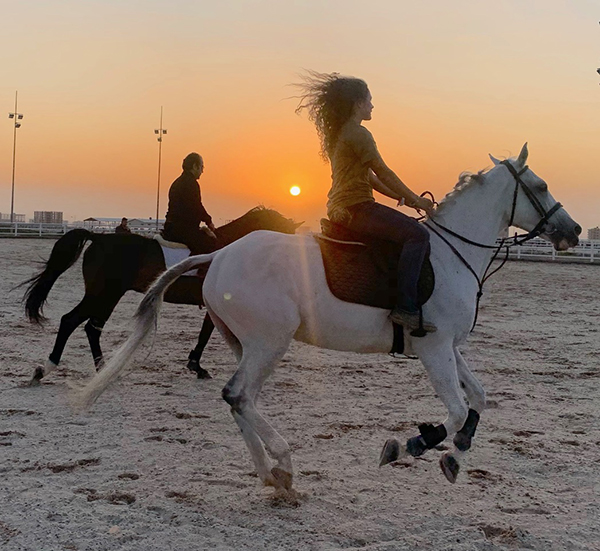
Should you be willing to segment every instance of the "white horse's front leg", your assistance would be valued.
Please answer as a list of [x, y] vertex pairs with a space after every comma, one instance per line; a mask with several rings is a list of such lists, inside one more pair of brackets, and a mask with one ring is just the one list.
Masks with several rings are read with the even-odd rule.
[[[452, 343], [449, 339], [444, 339], [441, 335], [433, 334], [413, 343], [413, 348], [426, 368], [430, 380], [434, 389], [448, 410], [448, 415], [444, 423], [436, 426], [426, 423], [419, 425], [420, 435], [410, 438], [406, 444], [405, 452], [415, 457], [423, 455], [426, 451], [433, 448], [445, 440], [447, 436], [457, 433], [465, 423], [468, 416], [468, 408], [465, 402], [458, 375], [456, 359]], [[380, 460], [380, 465], [393, 461], [400, 455], [398, 444], [390, 440], [385, 445]], [[447, 462], [452, 463], [448, 469], [442, 468], [449, 481], [454, 482], [459, 469], [458, 458], [450, 457]]]
[[466, 362], [457, 348], [454, 348], [458, 374], [461, 385], [465, 392], [469, 405], [468, 417], [463, 426], [456, 434], [454, 438], [457, 453], [464, 452], [470, 449], [472, 440], [479, 421], [480, 415], [485, 408], [486, 399], [484, 390], [480, 383], [470, 370]]
[[465, 392], [469, 407], [467, 417], [462, 427], [456, 433], [453, 439], [454, 447], [454, 451], [444, 453], [440, 459], [440, 466], [445, 476], [451, 483], [455, 482], [459, 472], [460, 467], [460, 463], [466, 453], [471, 447], [472, 442], [481, 414], [485, 407], [485, 393], [482, 386], [469, 369], [467, 364], [458, 349], [454, 348], [457, 371], [461, 386]]
[[485, 409], [486, 400], [485, 391], [480, 383], [470, 370], [468, 365], [464, 359], [458, 348], [454, 348], [457, 370], [460, 382], [465, 392], [470, 407], [480, 413]]

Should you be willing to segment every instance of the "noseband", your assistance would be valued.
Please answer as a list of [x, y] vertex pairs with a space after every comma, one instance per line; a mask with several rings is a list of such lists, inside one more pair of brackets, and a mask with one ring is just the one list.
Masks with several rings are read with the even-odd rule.
[[[508, 227], [513, 225], [519, 189], [520, 187], [541, 218], [535, 227], [526, 234], [503, 238], [499, 245], [486, 245], [471, 240], [443, 226], [431, 217], [424, 221], [425, 225], [446, 243], [452, 251], [470, 271], [478, 282], [479, 288], [477, 295], [475, 316], [471, 330], [476, 326], [480, 299], [483, 294], [483, 285], [489, 278], [503, 267], [508, 258], [510, 247], [524, 243], [544, 233], [543, 229], [548, 223], [551, 216], [563, 206], [557, 201], [550, 210], [546, 211], [539, 200], [521, 177], [529, 168], [526, 164], [519, 172], [506, 160], [499, 162], [506, 167], [514, 178], [515, 182], [510, 220]], [[438, 228], [468, 244], [482, 248], [496, 249], [481, 278], [456, 248], [444, 235], [428, 223], [433, 222]], [[503, 247], [507, 250], [505, 257], [499, 266], [488, 274], [489, 269]]]

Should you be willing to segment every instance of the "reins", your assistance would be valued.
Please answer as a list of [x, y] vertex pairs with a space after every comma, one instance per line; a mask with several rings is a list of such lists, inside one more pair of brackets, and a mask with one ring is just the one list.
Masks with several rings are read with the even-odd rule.
[[[508, 259], [510, 248], [524, 243], [540, 235], [544, 226], [548, 223], [550, 217], [558, 210], [562, 208], [562, 204], [558, 202], [547, 212], [539, 200], [521, 178], [522, 174], [528, 170], [527, 164], [519, 172], [506, 160], [499, 163], [505, 165], [515, 180], [515, 188], [513, 197], [509, 227], [513, 225], [519, 188], [521, 188], [532, 205], [541, 217], [537, 225], [528, 233], [511, 237], [502, 238], [499, 244], [491, 245], [483, 244], [469, 239], [440, 224], [431, 216], [423, 223], [442, 240], [473, 275], [477, 282], [479, 287], [476, 297], [476, 308], [474, 320], [471, 328], [472, 332], [477, 322], [480, 300], [483, 293], [483, 286], [488, 279], [502, 268]], [[481, 278], [458, 250], [442, 233], [429, 223], [430, 221], [443, 231], [467, 244], [481, 248], [494, 249], [494, 253]], [[505, 256], [498, 267], [488, 273], [493, 263], [497, 258], [502, 248], [506, 250]], [[432, 193], [427, 191], [420, 196], [430, 195], [435, 204]]]

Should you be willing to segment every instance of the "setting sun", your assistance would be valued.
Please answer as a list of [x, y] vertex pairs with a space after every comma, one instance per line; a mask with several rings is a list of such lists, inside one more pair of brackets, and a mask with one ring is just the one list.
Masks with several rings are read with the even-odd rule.
[[290, 194], [294, 196], [298, 196], [301, 192], [301, 191], [300, 187], [296, 186], [292, 186], [290, 189]]

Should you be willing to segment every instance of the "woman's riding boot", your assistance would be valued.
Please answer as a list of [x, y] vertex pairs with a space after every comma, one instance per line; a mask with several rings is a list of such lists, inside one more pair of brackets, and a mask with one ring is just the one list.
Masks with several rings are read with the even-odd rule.
[[[410, 330], [421, 328], [421, 316], [418, 306], [417, 291], [419, 278], [422, 265], [427, 252], [428, 246], [418, 242], [412, 242], [408, 241], [404, 245], [399, 260], [397, 270], [397, 303], [390, 315], [392, 321], [405, 327]], [[428, 332], [434, 332], [438, 329], [433, 324], [422, 321], [422, 328]]]

